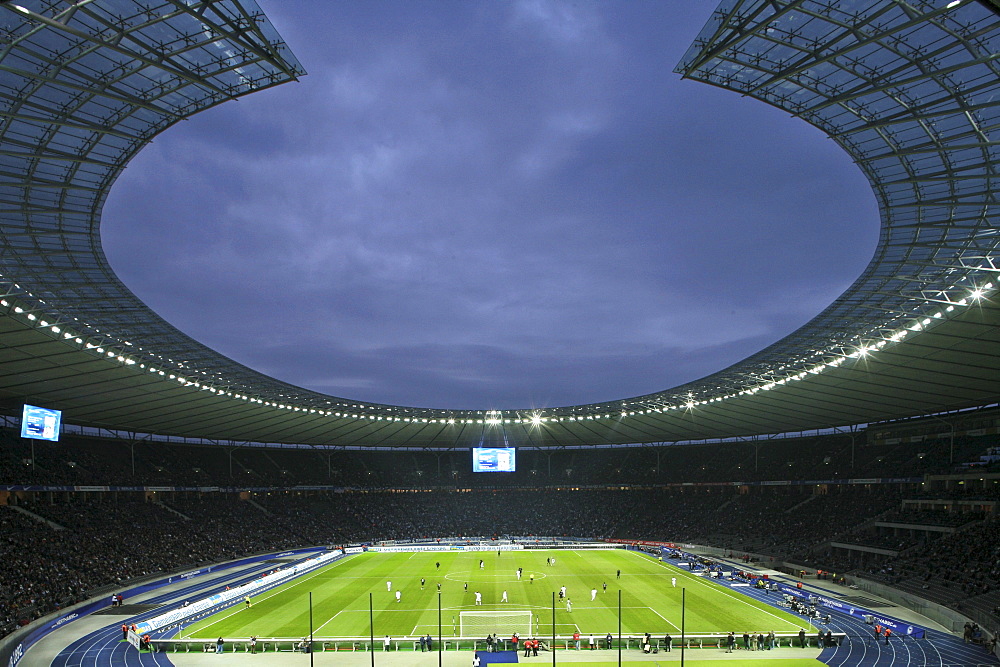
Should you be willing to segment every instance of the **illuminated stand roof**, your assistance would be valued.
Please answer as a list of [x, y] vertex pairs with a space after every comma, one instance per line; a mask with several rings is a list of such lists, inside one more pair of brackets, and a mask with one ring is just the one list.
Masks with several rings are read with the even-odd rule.
[[677, 68], [682, 75], [758, 98], [821, 128], [849, 153], [868, 177], [880, 205], [883, 231], [873, 260], [855, 284], [814, 320], [764, 351], [705, 379], [652, 395], [581, 406], [489, 412], [385, 406], [332, 397], [289, 385], [242, 366], [187, 337], [150, 311], [113, 274], [100, 247], [100, 211], [108, 190], [130, 158], [160, 132], [187, 116], [238, 96], [294, 79], [305, 72], [256, 5], [248, 0], [96, 0], [74, 6], [34, 0], [0, 5], [0, 159], [1, 163], [0, 398], [9, 414], [23, 399], [65, 410], [67, 422], [161, 434], [226, 440], [349, 446], [464, 446], [481, 442], [554, 446], [692, 440], [819, 428], [973, 406], [995, 401], [1000, 392], [1000, 317], [995, 302], [999, 257], [993, 181], [1000, 134], [1000, 78], [993, 55], [1000, 51], [1000, 18], [978, 2], [723, 2]]

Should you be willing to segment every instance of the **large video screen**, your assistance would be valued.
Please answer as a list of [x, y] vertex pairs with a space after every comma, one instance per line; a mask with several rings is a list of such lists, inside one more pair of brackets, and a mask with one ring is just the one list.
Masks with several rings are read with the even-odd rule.
[[26, 404], [23, 407], [21, 426], [21, 437], [35, 439], [51, 441], [58, 441], [60, 434], [61, 411], [48, 409]]
[[473, 448], [473, 472], [515, 472], [515, 448]]

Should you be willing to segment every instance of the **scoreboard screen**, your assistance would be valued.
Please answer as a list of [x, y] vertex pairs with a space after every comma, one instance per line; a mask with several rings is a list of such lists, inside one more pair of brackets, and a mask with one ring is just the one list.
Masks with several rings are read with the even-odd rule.
[[59, 440], [60, 433], [61, 411], [48, 409], [26, 404], [23, 407], [21, 426], [21, 437], [55, 442]]
[[516, 448], [473, 448], [473, 472], [515, 472]]

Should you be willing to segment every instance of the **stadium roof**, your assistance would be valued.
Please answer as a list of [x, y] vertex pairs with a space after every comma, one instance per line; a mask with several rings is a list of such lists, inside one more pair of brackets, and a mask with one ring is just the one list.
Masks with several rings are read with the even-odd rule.
[[561, 408], [492, 411], [415, 408], [363, 403], [294, 387], [236, 363], [188, 337], [156, 315], [115, 277], [100, 246], [100, 215], [108, 190], [130, 159], [159, 133], [202, 109], [297, 78], [305, 71], [252, 0], [99, 0], [71, 5], [50, 0], [0, 4], [0, 235], [0, 408], [14, 415], [23, 401], [61, 409], [72, 424], [221, 440], [369, 446], [577, 445], [691, 440], [795, 431], [909, 416], [993, 403], [1000, 393], [1000, 309], [997, 305], [1000, 259], [995, 195], [1000, 137], [1000, 19], [991, 7], [972, 0], [940, 2], [868, 1], [852, 2], [725, 0], [676, 68], [679, 74], [770, 103], [821, 129], [848, 152], [869, 180], [881, 209], [881, 236], [872, 262], [848, 290], [807, 325], [744, 361], [697, 381], [650, 395]]

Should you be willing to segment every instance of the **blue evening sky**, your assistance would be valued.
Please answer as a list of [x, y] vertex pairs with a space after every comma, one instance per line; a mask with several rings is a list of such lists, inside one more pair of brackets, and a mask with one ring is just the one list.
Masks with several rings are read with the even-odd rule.
[[861, 173], [838, 147], [815, 128], [754, 100], [681, 78], [672, 71], [714, 8], [714, 3], [661, 1], [403, 1], [259, 0], [262, 7], [310, 74], [301, 79], [201, 113], [167, 131], [133, 161], [116, 184], [104, 212], [103, 239], [111, 264], [129, 287], [176, 327], [239, 362], [297, 385], [358, 400], [426, 407], [495, 409], [557, 406], [622, 398], [662, 390], [722, 369], [796, 329], [822, 310], [860, 274], [874, 250], [879, 225], [875, 200]]

